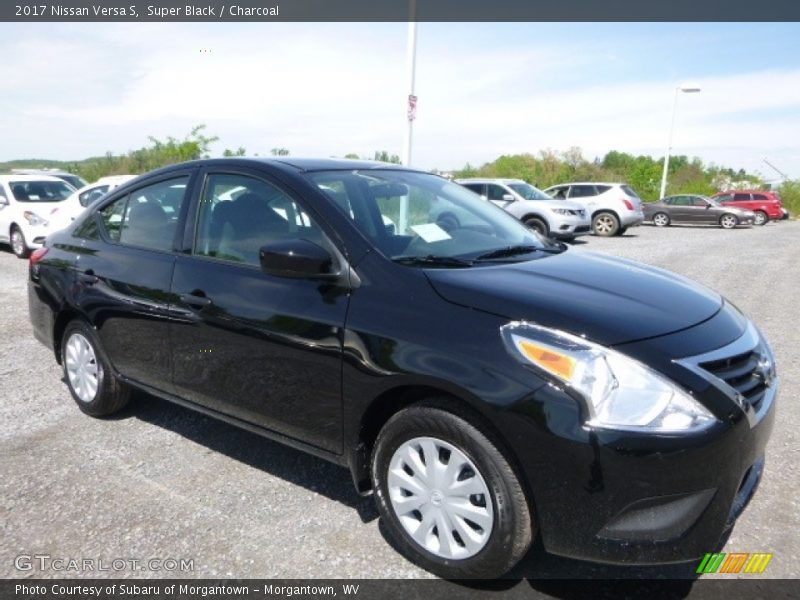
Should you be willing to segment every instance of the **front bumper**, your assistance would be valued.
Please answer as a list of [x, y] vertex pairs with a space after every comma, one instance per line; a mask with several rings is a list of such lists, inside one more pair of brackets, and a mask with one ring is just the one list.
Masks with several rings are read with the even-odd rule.
[[[695, 435], [658, 435], [586, 428], [580, 425], [579, 409], [573, 413], [556, 388], [547, 385], [536, 393], [549, 434], [545, 442], [520, 432], [518, 450], [525, 453], [522, 462], [531, 489], [544, 546], [551, 553], [597, 562], [623, 564], [662, 564], [692, 561], [714, 550], [723, 533], [729, 529], [757, 487], [764, 464], [765, 448], [773, 426], [778, 383], [772, 379], [756, 410], [731, 403], [711, 376], [702, 377], [675, 363], [674, 368], [686, 371], [686, 381], [694, 379], [696, 386], [690, 390], [712, 406], [719, 421], [712, 428]], [[529, 419], [537, 412], [529, 406], [524, 412]]]
[[550, 236], [559, 239], [571, 239], [580, 236], [591, 234], [591, 222], [587, 220], [577, 220], [567, 220], [554, 224], [554, 226], [550, 228]]

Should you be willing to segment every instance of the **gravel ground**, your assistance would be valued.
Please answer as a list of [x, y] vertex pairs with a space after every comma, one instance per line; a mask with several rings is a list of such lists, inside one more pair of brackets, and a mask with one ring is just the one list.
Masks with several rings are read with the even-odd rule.
[[[27, 262], [18, 260], [4, 248], [0, 252], [0, 327], [5, 335], [0, 350], [0, 380], [3, 389], [0, 420], [0, 577], [81, 575], [50, 570], [26, 572], [15, 569], [14, 558], [23, 554], [102, 559], [194, 559], [192, 572], [87, 572], [84, 576], [275, 577], [407, 578], [431, 576], [402, 558], [385, 542], [371, 498], [361, 498], [354, 492], [347, 470], [143, 394], [117, 419], [99, 420], [83, 416], [74, 405], [51, 353], [34, 340], [28, 320], [26, 293]], [[800, 221], [732, 231], [695, 227], [635, 228], [619, 239], [584, 238], [574, 245], [639, 260], [682, 273], [719, 291], [756, 320], [774, 345], [782, 382], [778, 418], [768, 450], [766, 472], [760, 489], [728, 539], [725, 551], [775, 553], [764, 576], [786, 578], [800, 577], [800, 479], [797, 468], [800, 349], [794, 304], [800, 291]], [[537, 545], [512, 574], [524, 578], [571, 577], [691, 577], [692, 567], [626, 568], [601, 566], [549, 556]]]

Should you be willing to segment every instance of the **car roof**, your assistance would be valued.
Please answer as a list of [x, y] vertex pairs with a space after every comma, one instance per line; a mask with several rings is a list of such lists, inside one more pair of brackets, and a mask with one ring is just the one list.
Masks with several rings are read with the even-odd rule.
[[350, 171], [355, 170], [389, 170], [428, 173], [424, 171], [392, 163], [351, 159], [323, 158], [268, 158], [234, 157], [232, 158], [219, 158], [201, 159], [170, 165], [147, 173], [148, 176], [153, 175], [165, 174], [181, 169], [195, 167], [249, 166], [258, 165], [270, 166], [288, 172], [308, 172], [332, 170]]
[[455, 180], [458, 183], [528, 183], [523, 180], [516, 178], [460, 178]]
[[548, 187], [553, 187], [565, 185], [602, 185], [613, 186], [630, 185], [625, 182], [618, 182], [596, 181], [577, 181], [573, 182], [569, 182], [557, 184]]
[[16, 182], [33, 181], [53, 181], [66, 183], [61, 179], [52, 175], [38, 174], [9, 174], [0, 174], [0, 181], [12, 181]]

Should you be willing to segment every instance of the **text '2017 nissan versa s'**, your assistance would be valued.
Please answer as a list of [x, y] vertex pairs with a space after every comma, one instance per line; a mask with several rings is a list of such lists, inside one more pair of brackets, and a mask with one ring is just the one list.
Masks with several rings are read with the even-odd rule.
[[[744, 507], [760, 479], [778, 388], [772, 350], [756, 326], [723, 297], [691, 281], [649, 266], [570, 248], [537, 235], [499, 208], [439, 176], [383, 164], [357, 161], [221, 159], [186, 163], [155, 171], [117, 188], [65, 230], [52, 235], [30, 259], [29, 311], [37, 338], [55, 351], [74, 399], [83, 412], [99, 417], [120, 410], [134, 387], [282, 441], [350, 468], [358, 492], [373, 492], [386, 529], [402, 551], [421, 566], [444, 577], [493, 577], [503, 575], [520, 559], [538, 534], [548, 552], [609, 563], [667, 563], [696, 559], [715, 545]], [[428, 217], [450, 208], [473, 215], [467, 226], [444, 229]]]

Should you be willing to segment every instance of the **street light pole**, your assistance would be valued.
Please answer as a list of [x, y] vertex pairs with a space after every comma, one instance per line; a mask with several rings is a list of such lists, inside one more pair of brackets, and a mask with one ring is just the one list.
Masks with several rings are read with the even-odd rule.
[[[407, 166], [411, 166], [413, 123], [416, 116], [415, 74], [416, 64], [416, 0], [409, 0], [409, 16], [407, 46], [407, 64], [409, 92], [407, 102], [407, 125], [404, 142], [402, 163]], [[406, 233], [408, 221], [408, 194], [400, 198], [398, 231], [401, 235]]]
[[698, 93], [702, 89], [697, 85], [687, 84], [683, 84], [675, 87], [671, 122], [668, 140], [668, 144], [664, 160], [664, 164], [661, 183], [660, 194], [660, 198], [664, 198], [666, 193], [667, 178], [670, 154], [672, 149], [672, 145], [676, 116], [678, 96], [678, 92], [689, 93]]

